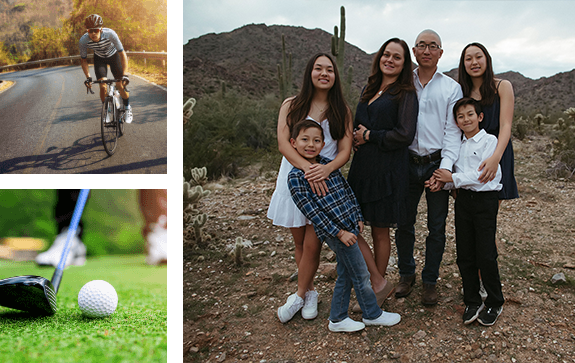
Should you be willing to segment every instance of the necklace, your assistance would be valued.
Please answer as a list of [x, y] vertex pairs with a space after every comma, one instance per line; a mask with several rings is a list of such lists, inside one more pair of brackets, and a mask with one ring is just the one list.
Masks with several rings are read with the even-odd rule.
[[316, 108], [319, 109], [320, 114], [321, 113], [325, 112], [324, 111], [327, 107], [327, 105], [325, 105], [321, 108], [319, 107], [315, 104], [312, 105]]

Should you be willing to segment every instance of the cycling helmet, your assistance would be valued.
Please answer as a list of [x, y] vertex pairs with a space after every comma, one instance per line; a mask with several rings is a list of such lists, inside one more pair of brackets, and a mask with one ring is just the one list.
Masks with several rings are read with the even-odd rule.
[[85, 20], [85, 25], [87, 29], [97, 28], [101, 28], [103, 24], [103, 21], [101, 17], [97, 14], [93, 14], [88, 16]]

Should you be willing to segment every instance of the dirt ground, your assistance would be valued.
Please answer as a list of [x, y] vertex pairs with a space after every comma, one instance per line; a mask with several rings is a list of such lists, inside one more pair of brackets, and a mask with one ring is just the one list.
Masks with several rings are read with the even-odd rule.
[[[428, 308], [420, 303], [421, 289], [420, 274], [424, 258], [425, 218], [425, 199], [421, 201], [416, 228], [417, 282], [411, 295], [403, 299], [390, 298], [383, 305], [384, 310], [401, 314], [403, 320], [394, 327], [369, 327], [357, 333], [330, 333], [327, 327], [332, 290], [335, 282], [330, 251], [325, 244], [315, 283], [320, 296], [318, 318], [309, 321], [302, 319], [299, 313], [287, 324], [279, 323], [276, 310], [297, 287], [290, 277], [295, 271], [294, 248], [289, 230], [273, 226], [266, 216], [268, 202], [275, 186], [275, 175], [253, 176], [205, 186], [213, 192], [201, 201], [200, 208], [210, 216], [205, 229], [212, 237], [207, 248], [201, 249], [184, 243], [184, 285], [183, 362], [525, 362], [575, 362], [575, 270], [575, 245], [573, 239], [575, 231], [575, 183], [563, 180], [549, 180], [545, 173], [549, 163], [550, 140], [542, 137], [533, 137], [524, 141], [514, 140], [516, 177], [521, 198], [503, 202], [499, 214], [497, 235], [500, 273], [506, 302], [499, 320], [493, 327], [483, 327], [476, 322], [464, 327], [461, 317], [464, 308], [455, 253], [452, 200], [448, 220], [447, 243], [438, 283], [439, 305]], [[237, 237], [251, 241], [252, 247], [243, 248], [243, 264], [238, 266], [227, 252]], [[397, 266], [394, 262], [388, 269], [388, 278], [395, 283], [398, 279]], [[568, 282], [553, 284], [550, 278], [562, 271]], [[352, 319], [361, 321], [361, 315], [349, 312]], [[392, 256], [397, 256], [393, 245]]]

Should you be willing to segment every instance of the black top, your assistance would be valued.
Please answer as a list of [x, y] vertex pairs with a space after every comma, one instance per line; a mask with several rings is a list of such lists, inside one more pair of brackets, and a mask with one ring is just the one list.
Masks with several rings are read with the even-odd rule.
[[353, 190], [360, 205], [365, 219], [370, 225], [378, 227], [391, 227], [404, 222], [406, 217], [405, 208], [408, 193], [409, 175], [408, 147], [412, 142], [415, 135], [419, 105], [417, 95], [415, 91], [410, 92], [401, 100], [390, 94], [388, 90], [369, 105], [365, 102], [360, 102], [357, 107], [354, 126], [363, 125], [370, 131], [368, 143], [361, 145], [354, 155], [348, 176], [348, 181]]
[[[504, 186], [499, 193], [499, 199], [511, 199], [518, 198], [518, 191], [516, 181], [514, 175], [514, 154], [511, 140], [510, 139], [501, 158], [500, 163], [502, 174], [501, 184]], [[498, 94], [496, 94], [494, 101], [491, 105], [482, 106], [484, 116], [483, 120], [479, 124], [479, 128], [484, 130], [488, 133], [498, 137], [500, 126], [500, 98]]]

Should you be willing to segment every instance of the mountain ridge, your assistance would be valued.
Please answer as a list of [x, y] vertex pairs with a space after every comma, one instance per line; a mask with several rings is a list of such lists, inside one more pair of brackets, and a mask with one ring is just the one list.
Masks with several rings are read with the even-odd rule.
[[[301, 27], [281, 25], [249, 24], [228, 32], [207, 34], [189, 40], [183, 47], [183, 70], [184, 98], [193, 97], [199, 99], [208, 94], [221, 90], [221, 82], [225, 82], [227, 88], [231, 88], [255, 98], [260, 98], [269, 94], [278, 95], [277, 65], [282, 63], [281, 46], [281, 36], [285, 34], [286, 52], [292, 54], [292, 93], [297, 92], [302, 80], [306, 62], [310, 57], [319, 52], [330, 53], [331, 34], [319, 28], [311, 29]], [[575, 107], [575, 69], [534, 80], [512, 70], [498, 74], [495, 77], [509, 80], [513, 84], [515, 95], [515, 114], [529, 116], [539, 113], [546, 115], [557, 114], [570, 107]], [[349, 65], [353, 65], [353, 76], [352, 87], [359, 93], [366, 82], [374, 54], [368, 54], [353, 44], [346, 42], [344, 65], [346, 69], [339, 70], [342, 77], [347, 73]], [[457, 80], [457, 68], [444, 73]]]

